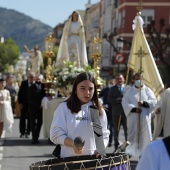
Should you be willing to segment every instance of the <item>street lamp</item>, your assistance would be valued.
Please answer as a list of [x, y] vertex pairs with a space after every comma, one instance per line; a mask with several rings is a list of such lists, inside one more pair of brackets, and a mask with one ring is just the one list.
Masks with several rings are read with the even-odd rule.
[[117, 38], [117, 47], [119, 50], [120, 52], [122, 50], [124, 45], [124, 41], [123, 37], [119, 36], [121, 37]]
[[51, 34], [49, 35], [45, 38], [44, 46], [45, 45], [44, 53], [45, 57], [47, 57], [46, 75], [46, 80], [45, 84], [46, 92], [48, 95], [49, 93], [52, 89], [51, 90], [51, 86], [53, 82], [54, 76], [52, 72], [52, 59], [55, 55], [54, 52], [54, 48], [55, 40], [52, 36]]
[[95, 36], [92, 42], [92, 46], [91, 51], [92, 58], [94, 62], [94, 70], [96, 83], [98, 88], [98, 92], [100, 91], [99, 87], [103, 84], [102, 83], [100, 79], [100, 72], [99, 61], [102, 53], [101, 48], [102, 50], [102, 42], [98, 35], [97, 36], [96, 38]]
[[122, 49], [126, 44], [130, 49], [131, 47], [132, 42], [128, 40], [126, 40], [122, 37], [121, 36], [117, 38], [117, 42], [121, 43], [123, 44], [119, 46], [122, 46]]

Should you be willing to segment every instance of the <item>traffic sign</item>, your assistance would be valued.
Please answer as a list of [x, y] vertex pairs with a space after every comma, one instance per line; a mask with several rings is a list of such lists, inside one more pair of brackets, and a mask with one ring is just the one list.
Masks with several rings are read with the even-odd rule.
[[119, 52], [119, 53], [116, 54], [115, 58], [115, 62], [118, 64], [123, 63], [125, 59], [125, 58], [124, 54]]

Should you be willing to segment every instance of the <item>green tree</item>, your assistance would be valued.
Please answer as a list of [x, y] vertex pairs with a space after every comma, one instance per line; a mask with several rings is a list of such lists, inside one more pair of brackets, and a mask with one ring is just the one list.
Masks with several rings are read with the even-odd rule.
[[7, 72], [9, 68], [10, 65], [15, 65], [19, 59], [19, 48], [16, 44], [15, 41], [10, 38], [7, 39], [3, 42], [5, 43], [0, 43], [0, 72]]

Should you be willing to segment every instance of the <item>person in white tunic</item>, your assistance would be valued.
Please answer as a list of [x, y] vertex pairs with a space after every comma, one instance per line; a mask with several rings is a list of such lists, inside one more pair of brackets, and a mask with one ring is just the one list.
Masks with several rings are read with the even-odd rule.
[[[133, 86], [128, 89], [124, 95], [122, 101], [122, 105], [125, 113], [127, 117], [128, 138], [128, 141], [131, 143], [127, 146], [126, 151], [127, 153], [133, 156], [140, 156], [144, 148], [150, 143], [152, 139], [151, 128], [151, 114], [157, 102], [156, 98], [152, 90], [148, 87], [143, 84], [142, 78], [138, 72], [134, 77], [135, 78], [135, 82]], [[140, 85], [141, 87], [141, 99], [139, 99]], [[138, 122], [139, 120], [139, 114], [140, 116], [140, 123]], [[137, 126], [140, 125], [140, 128]]]
[[[54, 114], [53, 120], [51, 126], [50, 133], [50, 137], [51, 141], [55, 144], [61, 144], [61, 152], [60, 157], [66, 157], [84, 155], [97, 155], [96, 150], [97, 150], [95, 141], [95, 137], [93, 129], [93, 126], [91, 118], [90, 107], [92, 105], [97, 107], [100, 121], [102, 127], [103, 137], [103, 142], [105, 147], [107, 146], [109, 138], [109, 131], [107, 128], [107, 119], [106, 114], [103, 108], [101, 108], [98, 98], [96, 85], [94, 77], [88, 73], [80, 73], [77, 77], [74, 83], [72, 92], [70, 97], [60, 104], [56, 110]], [[75, 145], [74, 140], [77, 136], [81, 137], [82, 141], [85, 141], [84, 147], [78, 148]]]
[[38, 50], [38, 45], [36, 45], [34, 46], [34, 50], [29, 50], [27, 46], [25, 44], [24, 46], [27, 52], [31, 54], [32, 55], [31, 62], [31, 72], [34, 72], [36, 74], [40, 74], [41, 70], [41, 67], [43, 67], [43, 60], [42, 55], [40, 50]]
[[12, 126], [14, 122], [13, 114], [11, 104], [11, 99], [9, 91], [5, 89], [6, 83], [6, 82], [2, 77], [0, 80], [0, 139], [3, 131], [4, 130], [8, 131], [6, 132], [11, 132], [12, 130]]
[[88, 66], [87, 54], [86, 45], [84, 28], [82, 20], [80, 14], [76, 11], [74, 11], [68, 21], [66, 22], [64, 27], [62, 36], [59, 47], [56, 60], [56, 66], [62, 66], [64, 65], [63, 61], [65, 61], [76, 62], [78, 67]]
[[[167, 148], [166, 148], [164, 143], [163, 140], [159, 139], [159, 140], [154, 141], [147, 146], [144, 151], [137, 165], [136, 170], [166, 170], [170, 168], [170, 158], [168, 154]], [[170, 137], [169, 138], [170, 140]]]
[[160, 134], [163, 127], [163, 137], [165, 137], [170, 136], [170, 112], [169, 114], [170, 110], [170, 88], [168, 88], [162, 92], [160, 96], [160, 99], [157, 105], [156, 114], [157, 114], [155, 120], [156, 118], [155, 122], [156, 120], [156, 126], [154, 131], [153, 140], [155, 140]]

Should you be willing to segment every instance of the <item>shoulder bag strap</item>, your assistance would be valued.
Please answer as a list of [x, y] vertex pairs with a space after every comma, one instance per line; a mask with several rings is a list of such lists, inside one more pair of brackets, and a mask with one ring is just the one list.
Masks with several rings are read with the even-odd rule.
[[102, 128], [99, 117], [99, 113], [98, 109], [94, 106], [90, 106], [91, 119], [93, 124], [93, 128], [94, 132], [95, 140], [97, 151], [101, 156], [105, 156], [106, 154], [104, 143], [103, 139], [103, 135]]

